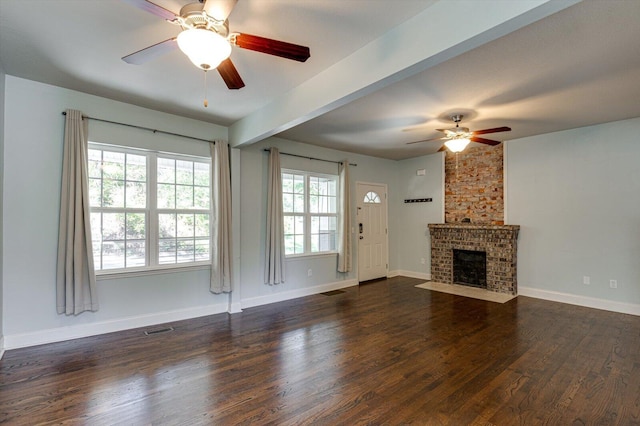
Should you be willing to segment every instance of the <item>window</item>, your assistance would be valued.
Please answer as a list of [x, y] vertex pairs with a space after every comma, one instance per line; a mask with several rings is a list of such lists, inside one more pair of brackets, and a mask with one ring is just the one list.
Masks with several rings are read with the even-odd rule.
[[364, 203], [371, 203], [376, 204], [381, 203], [381, 200], [378, 194], [374, 192], [370, 191], [365, 194], [364, 201], [363, 199]]
[[155, 269], [166, 265], [208, 263], [210, 258], [210, 162], [208, 158], [185, 157], [176, 155], [92, 144], [89, 150], [89, 185], [93, 252], [96, 271], [111, 271], [137, 269]]
[[331, 252], [336, 252], [337, 216], [337, 176], [331, 175], [324, 175], [283, 169], [282, 178], [285, 255], [289, 256]]

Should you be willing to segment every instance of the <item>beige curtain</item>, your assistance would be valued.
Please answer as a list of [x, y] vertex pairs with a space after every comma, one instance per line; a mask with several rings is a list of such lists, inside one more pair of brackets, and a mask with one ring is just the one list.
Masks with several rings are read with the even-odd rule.
[[211, 274], [210, 291], [214, 293], [231, 292], [232, 288], [231, 275], [232, 277], [231, 262], [231, 190], [229, 148], [228, 143], [224, 141], [217, 141], [211, 145], [212, 171], [211, 184], [212, 221], [211, 256]]
[[344, 160], [339, 166], [339, 188], [341, 200], [341, 212], [339, 216], [339, 221], [338, 262], [337, 272], [350, 272], [352, 269], [352, 249], [351, 228], [350, 191], [349, 164], [348, 160]]
[[76, 315], [86, 311], [97, 311], [99, 307], [92, 250], [88, 188], [88, 120], [83, 120], [81, 111], [67, 109], [65, 125], [59, 230], [56, 287], [57, 295], [57, 310], [58, 314]]
[[281, 169], [280, 164], [279, 151], [275, 148], [270, 149], [268, 172], [268, 186], [266, 248], [265, 253], [265, 284], [274, 285], [285, 282], [284, 247], [284, 225], [282, 195]]

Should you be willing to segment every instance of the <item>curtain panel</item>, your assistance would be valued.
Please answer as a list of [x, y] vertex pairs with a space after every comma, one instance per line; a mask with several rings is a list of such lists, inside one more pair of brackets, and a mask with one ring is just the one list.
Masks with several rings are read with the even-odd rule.
[[232, 223], [231, 208], [231, 189], [229, 147], [227, 141], [216, 141], [210, 146], [212, 162], [211, 173], [212, 232], [211, 245], [211, 274], [210, 291], [217, 294], [224, 292], [228, 293], [232, 291], [231, 230]]
[[282, 196], [282, 182], [279, 150], [275, 148], [270, 148], [268, 171], [267, 218], [265, 260], [265, 284], [272, 285], [276, 285], [285, 282], [284, 226], [284, 222]]
[[85, 311], [97, 311], [99, 307], [93, 258], [90, 223], [90, 211], [88, 189], [88, 120], [83, 120], [82, 113], [76, 110], [67, 110], [65, 124], [59, 228], [56, 284], [58, 314], [77, 315]]
[[344, 160], [339, 166], [339, 189], [341, 198], [340, 203], [341, 207], [339, 219], [338, 263], [337, 272], [350, 272], [352, 269], [352, 250], [351, 227], [351, 203], [349, 171], [349, 160]]

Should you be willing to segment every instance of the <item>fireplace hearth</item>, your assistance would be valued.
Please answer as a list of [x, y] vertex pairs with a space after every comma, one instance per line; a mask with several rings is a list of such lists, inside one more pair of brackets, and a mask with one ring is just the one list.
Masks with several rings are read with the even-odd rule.
[[[448, 224], [429, 224], [431, 240], [431, 280], [435, 282], [463, 284], [469, 285], [469, 283], [459, 281], [469, 281], [468, 277], [461, 280], [456, 275], [454, 269], [454, 251], [471, 252], [483, 252], [485, 257], [485, 282], [483, 287], [490, 291], [517, 295], [517, 238], [519, 230], [519, 225], [490, 225], [450, 223]], [[480, 287], [481, 286], [472, 282], [473, 286]], [[479, 259], [473, 262], [481, 263]], [[478, 273], [474, 271], [471, 275]]]

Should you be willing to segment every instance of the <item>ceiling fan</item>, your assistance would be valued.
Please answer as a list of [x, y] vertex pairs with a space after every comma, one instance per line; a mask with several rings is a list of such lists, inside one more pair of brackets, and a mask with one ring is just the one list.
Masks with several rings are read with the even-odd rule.
[[216, 68], [229, 89], [239, 89], [246, 86], [230, 58], [232, 46], [277, 56], [301, 62], [305, 62], [311, 55], [308, 47], [243, 33], [230, 33], [229, 28], [228, 17], [238, 0], [200, 0], [186, 5], [176, 14], [148, 0], [122, 0], [132, 5], [162, 18], [175, 25], [179, 25], [182, 29], [178, 36], [158, 43], [123, 57], [122, 60], [131, 64], [141, 64], [178, 48], [183, 51], [196, 66], [205, 71]]
[[420, 143], [437, 140], [445, 140], [444, 144], [438, 151], [442, 151], [447, 148], [453, 152], [461, 152], [471, 142], [476, 142], [492, 146], [500, 144], [502, 141], [497, 141], [476, 136], [478, 135], [502, 132], [511, 131], [511, 127], [500, 127], [474, 131], [470, 131], [468, 127], [460, 127], [459, 124], [463, 117], [463, 114], [455, 114], [450, 117], [452, 121], [456, 123], [456, 127], [449, 129], [435, 129], [446, 134], [443, 137], [419, 141], [409, 142], [406, 144], [411, 144]]

